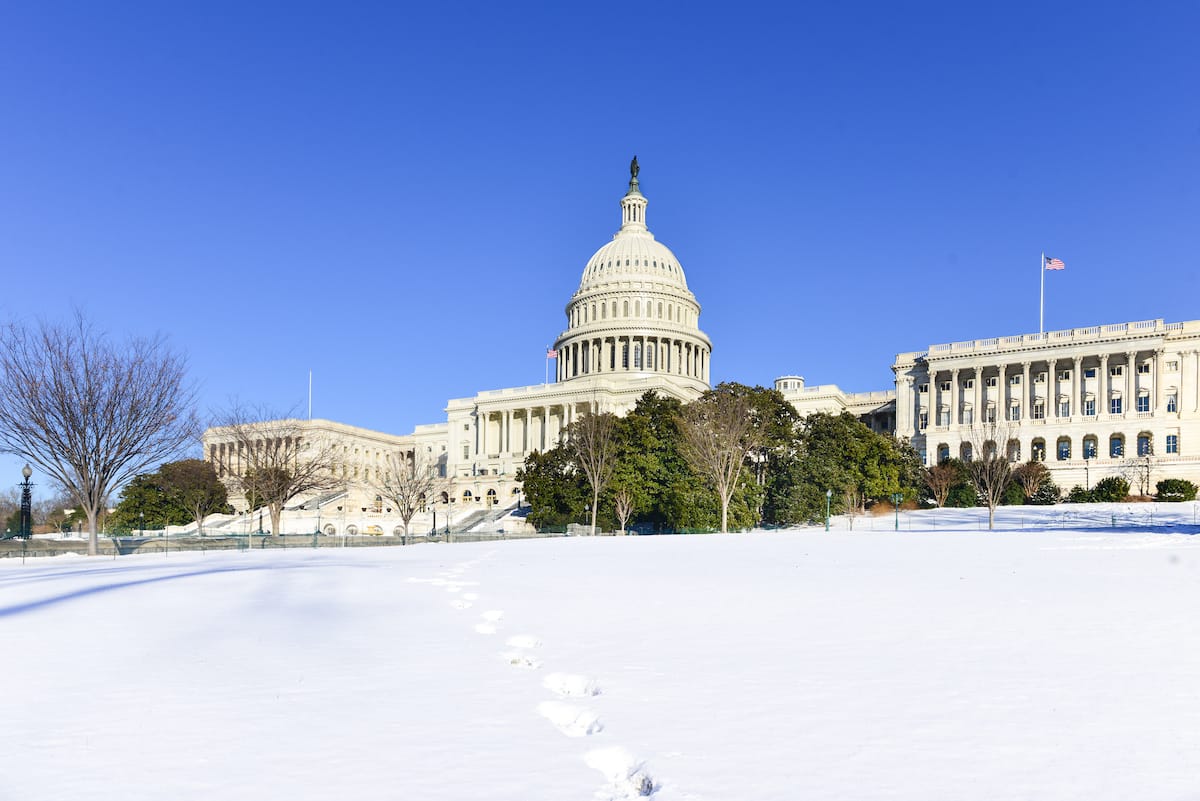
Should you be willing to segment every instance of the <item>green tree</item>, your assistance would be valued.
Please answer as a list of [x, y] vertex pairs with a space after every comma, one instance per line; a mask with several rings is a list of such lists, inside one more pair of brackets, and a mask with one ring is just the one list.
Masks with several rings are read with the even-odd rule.
[[1195, 500], [1197, 495], [1197, 486], [1193, 483], [1184, 479], [1165, 479], [1157, 482], [1156, 489], [1158, 500], [1168, 502], [1179, 502]]
[[524, 495], [531, 508], [528, 521], [537, 528], [565, 525], [580, 519], [589, 493], [586, 480], [574, 467], [566, 450], [560, 445], [545, 452], [535, 451], [527, 455], [523, 467], [517, 471], [517, 479], [522, 482]]
[[194, 521], [197, 525], [197, 531], [202, 534], [203, 519], [213, 513], [233, 511], [227, 502], [227, 492], [210, 463], [195, 458], [162, 464], [155, 472], [137, 475], [122, 489], [119, 502], [108, 523], [117, 530], [162, 529], [169, 525], [185, 525]]
[[1091, 492], [1091, 496], [1094, 502], [1123, 502], [1129, 494], [1129, 482], [1120, 476], [1109, 476], [1097, 482]]

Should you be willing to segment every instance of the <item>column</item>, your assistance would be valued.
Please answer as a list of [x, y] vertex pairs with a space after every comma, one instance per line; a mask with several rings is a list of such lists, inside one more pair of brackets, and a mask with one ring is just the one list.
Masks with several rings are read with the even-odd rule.
[[960, 422], [960, 402], [959, 369], [950, 369], [951, 380], [950, 385], [950, 422], [951, 426], [957, 426]]
[[1110, 411], [1108, 362], [1109, 354], [1102, 354], [1100, 357], [1100, 366], [1098, 371], [1097, 388], [1097, 403], [1100, 408], [1097, 410], [1099, 415], [1107, 415]]
[[[1192, 397], [1192, 412], [1197, 412], [1200, 408], [1200, 352], [1193, 350], [1191, 354], [1193, 364], [1192, 377], [1192, 385], [1190, 389]], [[1182, 373], [1181, 375], [1181, 385], [1182, 383]]]
[[541, 442], [540, 449], [543, 453], [549, 449], [549, 432], [550, 410], [550, 406], [543, 406], [542, 411]]
[[1047, 412], [1047, 416], [1055, 419], [1059, 417], [1058, 410], [1057, 373], [1056, 369], [1057, 359], [1051, 359], [1048, 361], [1047, 384], [1047, 403], [1049, 407]]
[[1123, 416], [1128, 419], [1131, 418], [1136, 418], [1136, 403], [1137, 399], [1136, 376], [1136, 352], [1126, 352], [1127, 361], [1126, 365], [1126, 397], [1123, 403]]
[[1151, 381], [1153, 386], [1151, 394], [1152, 400], [1152, 406], [1151, 411], [1155, 416], [1159, 415], [1164, 403], [1162, 392], [1163, 386], [1163, 382], [1161, 379], [1161, 374], [1163, 350], [1159, 349], [1153, 352]]
[[980, 425], [983, 423], [984, 415], [982, 399], [983, 399], [983, 368], [979, 366], [974, 367], [975, 374], [973, 400], [973, 419], [974, 425]]
[[1026, 361], [1022, 363], [1023, 372], [1021, 396], [1020, 417], [1022, 422], [1032, 419], [1032, 400], [1033, 394], [1030, 382], [1031, 368], [1031, 362]]
[[1072, 376], [1074, 390], [1072, 393], [1073, 398], [1072, 403], [1073, 406], [1072, 411], [1073, 416], [1082, 416], [1084, 398], [1086, 393], [1083, 374], [1083, 356], [1076, 356], [1074, 359], [1074, 364]]

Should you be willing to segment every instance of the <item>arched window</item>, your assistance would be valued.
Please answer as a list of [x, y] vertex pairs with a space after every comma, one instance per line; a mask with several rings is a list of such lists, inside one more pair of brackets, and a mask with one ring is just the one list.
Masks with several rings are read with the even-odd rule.
[[629, 304], [627, 300], [623, 301], [622, 308], [622, 317], [629, 317]]
[[376, 495], [374, 501], [373, 511], [376, 513], [381, 513], [383, 509], [383, 500], [380, 495]]
[[641, 317], [641, 301], [636, 299], [635, 304], [634, 317]]
[[356, 536], [358, 533], [358, 527], [353, 524], [346, 526], [346, 534], [349, 536]]
[[1122, 457], [1125, 451], [1123, 435], [1119, 434], [1110, 435], [1109, 446], [1109, 454], [1111, 458]]
[[1137, 456], [1148, 456], [1153, 454], [1152, 439], [1152, 435], [1148, 432], [1141, 432], [1137, 438]]
[[1046, 457], [1046, 445], [1045, 440], [1041, 438], [1033, 439], [1031, 446], [1031, 457], [1033, 461], [1045, 462]]
[[1019, 440], [1015, 439], [1010, 439], [1007, 444], [1007, 455], [1009, 461], [1015, 463], [1020, 461], [1021, 457], [1021, 449]]
[[1071, 457], [1071, 442], [1070, 437], [1058, 437], [1056, 445], [1056, 457], [1058, 461], [1068, 461]]
[[497, 505], [498, 501], [497, 493], [495, 489], [489, 489], [486, 494], [487, 498], [487, 505], [492, 506]]
[[472, 492], [469, 490], [464, 490], [462, 497], [463, 503], [466, 504], [471, 502], [473, 498]]
[[1083, 438], [1083, 456], [1084, 460], [1097, 458], [1098, 452], [1098, 441], [1096, 436], [1092, 435], [1088, 435]]
[[607, 304], [603, 303], [600, 306], [601, 315], [601, 319], [607, 319]]
[[963, 442], [960, 446], [960, 458], [965, 462], [971, 461], [973, 457], [973, 449], [971, 443], [967, 442]]
[[633, 353], [634, 359], [634, 369], [640, 370], [642, 366], [642, 347], [641, 343], [634, 343], [634, 349]]
[[938, 445], [936, 453], [937, 453], [937, 461], [939, 464], [950, 459], [950, 449], [948, 444], [943, 443]]

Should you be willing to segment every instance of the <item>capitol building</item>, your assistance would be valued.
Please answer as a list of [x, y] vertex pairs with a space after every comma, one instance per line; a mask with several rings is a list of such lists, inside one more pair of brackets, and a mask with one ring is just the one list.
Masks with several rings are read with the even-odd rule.
[[[1155, 320], [942, 344], [897, 355], [890, 389], [851, 394], [832, 384], [808, 386], [800, 375], [781, 375], [773, 384], [800, 414], [851, 412], [874, 430], [910, 440], [928, 466], [948, 456], [969, 458], [980, 424], [1004, 431], [1006, 453], [1015, 461], [1043, 460], [1060, 488], [1092, 484], [1108, 474], [1127, 475], [1135, 459], [1153, 457], [1153, 481], [1175, 476], [1200, 481], [1200, 321], [1173, 323]], [[446, 477], [449, 487], [439, 500], [442, 526], [449, 515], [456, 526], [501, 513], [520, 501], [517, 472], [530, 452], [551, 449], [570, 422], [589, 411], [625, 414], [647, 390], [690, 403], [709, 388], [713, 343], [700, 327], [701, 308], [674, 253], [651, 234], [635, 158], [627, 191], [620, 200], [620, 229], [586, 261], [578, 287], [566, 305], [566, 328], [554, 339], [554, 380], [545, 384], [490, 390], [447, 402], [445, 421], [417, 426], [410, 435], [393, 435], [326, 420], [290, 421], [305, 440], [333, 445], [338, 451], [343, 491], [327, 496], [341, 515], [327, 514], [321, 530], [392, 533], [395, 521], [372, 488], [372, 477], [397, 453]], [[238, 470], [238, 447], [222, 428], [204, 432], [204, 456], [225, 470]], [[285, 514], [284, 530], [312, 531], [318, 520], [308, 499], [296, 499]], [[429, 530], [429, 515], [421, 514], [412, 525]]]

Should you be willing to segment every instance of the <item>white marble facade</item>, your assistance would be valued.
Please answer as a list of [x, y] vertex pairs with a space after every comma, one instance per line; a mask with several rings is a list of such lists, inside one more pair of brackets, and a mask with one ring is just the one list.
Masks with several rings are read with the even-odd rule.
[[[1091, 484], [1109, 473], [1150, 480], [1179, 476], [1200, 482], [1200, 322], [1169, 323], [1148, 321], [935, 345], [923, 351], [899, 354], [894, 364], [895, 389], [850, 394], [833, 385], [806, 386], [800, 375], [782, 375], [774, 385], [800, 413], [849, 411], [878, 431], [909, 439], [929, 465], [948, 455], [964, 456], [974, 426], [994, 420], [1009, 429], [1009, 455], [1016, 460], [1043, 459], [1061, 488]], [[646, 225], [647, 200], [640, 191], [635, 160], [628, 190], [620, 200], [621, 224], [614, 236], [587, 260], [578, 287], [566, 305], [567, 327], [555, 338], [555, 369], [552, 383], [487, 391], [447, 402], [445, 422], [418, 426], [408, 435], [392, 435], [325, 420], [299, 421], [307, 436], [336, 439], [342, 452], [346, 494], [336, 502], [335, 511], [386, 515], [370, 489], [369, 476], [396, 450], [414, 459], [418, 451], [452, 482], [439, 514], [451, 513], [456, 522], [475, 511], [509, 507], [520, 497], [516, 473], [529, 453], [554, 447], [565, 427], [589, 409], [624, 414], [648, 390], [689, 402], [709, 388], [712, 343], [699, 326], [701, 307], [687, 285], [683, 268], [671, 250], [656, 240]], [[205, 456], [216, 461], [225, 444], [218, 429], [204, 433]], [[391, 521], [381, 519], [378, 526], [390, 533]], [[418, 527], [432, 524], [420, 517]]]
[[1166, 323], [1162, 320], [1143, 321], [933, 345], [923, 351], [898, 354], [895, 364], [896, 435], [908, 438], [931, 466], [947, 456], [968, 457], [974, 432], [993, 424], [1006, 433], [1008, 455], [1017, 460], [1043, 460], [1061, 489], [1091, 485], [1107, 475], [1124, 475], [1138, 491], [1148, 474], [1150, 492], [1157, 480], [1172, 477], [1200, 480], [1200, 321]]

